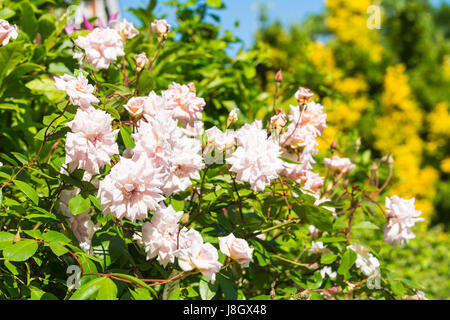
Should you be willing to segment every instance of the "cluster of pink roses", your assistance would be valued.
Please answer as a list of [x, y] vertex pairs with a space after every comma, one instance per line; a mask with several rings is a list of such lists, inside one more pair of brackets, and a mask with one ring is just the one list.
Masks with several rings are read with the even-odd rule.
[[[174, 264], [175, 258], [178, 258], [178, 263], [181, 269], [185, 271], [197, 270], [214, 283], [215, 279], [215, 274], [220, 271], [222, 265], [218, 260], [219, 257], [217, 249], [209, 243], [204, 243], [202, 237], [199, 232], [192, 228], [188, 229], [184, 227], [180, 230], [179, 225], [183, 212], [177, 212], [169, 205], [168, 207], [157, 209], [152, 217], [151, 222], [144, 223], [142, 230], [142, 238], [147, 255], [147, 259], [156, 258], [165, 267], [169, 262]], [[243, 267], [248, 267], [252, 257], [253, 249], [250, 249], [247, 242], [244, 239], [236, 238], [232, 233], [226, 237], [219, 237], [220, 249], [225, 255], [238, 262]]]
[[[324, 177], [313, 171], [314, 157], [317, 153], [317, 139], [326, 127], [326, 114], [323, 106], [310, 100], [314, 95], [309, 89], [299, 88], [295, 95], [299, 105], [290, 107], [288, 119], [282, 109], [271, 118], [269, 127], [272, 131], [265, 130], [260, 119], [235, 131], [227, 129], [237, 120], [237, 109], [230, 112], [226, 130], [222, 131], [215, 127], [206, 130], [206, 146], [202, 146], [201, 137], [204, 133], [202, 115], [206, 100], [197, 96], [194, 84], [182, 85], [175, 82], [159, 95], [153, 91], [147, 96], [131, 97], [124, 106], [136, 127], [131, 135], [135, 148], [124, 150], [118, 161], [112, 164], [111, 157], [120, 154], [116, 136], [119, 130], [113, 130], [111, 115], [93, 106], [101, 101], [94, 94], [95, 89], [81, 71], [77, 77], [66, 75], [54, 78], [56, 88], [66, 92], [72, 104], [79, 107], [73, 120], [66, 125], [72, 130], [66, 135], [66, 170], [83, 169], [85, 173], [84, 180], [89, 180], [108, 164], [113, 166], [103, 180], [91, 181], [96, 185], [103, 213], [112, 215], [119, 220], [143, 221], [149, 218], [149, 211], [154, 211], [150, 222], [143, 223], [141, 243], [149, 259], [156, 258], [161, 265], [165, 267], [176, 260], [183, 271], [197, 270], [213, 282], [222, 265], [219, 261], [218, 251], [212, 244], [204, 242], [199, 232], [194, 229], [180, 228], [180, 220], [184, 212], [176, 212], [171, 205], [165, 205], [164, 200], [189, 188], [194, 180], [200, 179], [199, 171], [206, 167], [202, 155], [211, 150], [226, 155], [225, 160], [230, 172], [236, 173], [236, 181], [248, 183], [253, 191], [261, 191], [281, 176], [291, 178], [301, 185], [304, 192], [314, 195], [317, 205], [329, 201], [321, 192]], [[87, 36], [78, 38], [75, 44], [84, 51], [75, 53], [75, 58], [84, 58], [86, 62], [99, 69], [106, 68], [120, 56], [124, 56], [124, 42], [139, 33], [131, 24], [125, 20], [111, 23], [109, 28], [95, 28]], [[420, 213], [414, 209], [414, 199], [406, 200], [395, 197], [386, 200], [388, 222], [385, 229], [385, 241], [395, 245], [405, 243], [414, 236], [410, 231]], [[88, 252], [95, 227], [87, 211], [77, 216], [72, 215], [67, 203], [80, 192], [76, 189], [61, 192], [60, 211], [69, 218], [68, 223], [83, 248]], [[247, 242], [232, 235], [218, 238], [221, 252], [244, 267], [248, 267], [253, 253]], [[380, 263], [363, 246], [353, 245], [348, 247], [358, 254], [356, 264], [366, 276], [372, 275]], [[340, 178], [356, 168], [350, 159], [334, 156], [323, 161], [330, 171]], [[164, 42], [171, 27], [163, 20], [155, 20], [151, 28], [159, 37]], [[312, 242], [310, 253], [319, 254], [330, 251], [322, 242]], [[137, 71], [141, 71], [149, 62], [146, 54], [135, 55]], [[319, 272], [324, 276], [337, 277], [331, 268], [324, 268]], [[318, 236], [318, 229], [310, 225], [310, 232], [313, 237]]]

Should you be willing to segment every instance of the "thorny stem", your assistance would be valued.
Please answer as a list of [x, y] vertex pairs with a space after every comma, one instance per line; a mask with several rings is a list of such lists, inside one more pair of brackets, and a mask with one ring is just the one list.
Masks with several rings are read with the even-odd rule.
[[207, 165], [205, 168], [204, 175], [203, 175], [200, 187], [199, 195], [198, 208], [196, 213], [185, 226], [186, 227], [190, 225], [197, 217], [201, 212], [200, 205], [201, 207], [203, 189], [206, 178], [207, 172], [209, 168]]
[[128, 100], [129, 99], [124, 96], [118, 93], [114, 93], [106, 97], [106, 99], [109, 99], [114, 96], [119, 96], [126, 100], [127, 102]]
[[272, 108], [272, 116], [276, 115], [275, 114], [275, 111], [277, 99], [278, 93], [280, 86], [280, 82], [278, 81], [276, 81], [276, 85], [275, 90], [273, 103]]
[[117, 126], [126, 125], [133, 125], [134, 127], [138, 127], [139, 129], [139, 125], [132, 121], [121, 121], [117, 122], [114, 122], [113, 125], [119, 125]]
[[126, 72], [125, 57], [126, 56], [122, 56], [122, 60], [123, 70], [122, 70], [124, 77], [124, 85], [127, 86], [128, 86], [129, 82]]
[[161, 51], [161, 50], [165, 43], [167, 38], [165, 37], [163, 37], [159, 44], [157, 51], [155, 55], [151, 61], [147, 69], [150, 73], [153, 71], [154, 64]]

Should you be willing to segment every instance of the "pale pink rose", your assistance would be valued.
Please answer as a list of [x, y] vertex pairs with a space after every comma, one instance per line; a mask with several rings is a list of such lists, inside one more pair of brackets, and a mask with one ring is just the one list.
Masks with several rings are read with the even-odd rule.
[[139, 121], [139, 129], [132, 136], [136, 143], [135, 156], [140, 157], [143, 153], [147, 157], [152, 159], [158, 167], [161, 167], [164, 175], [164, 183], [163, 190], [166, 195], [170, 195], [184, 190], [188, 187], [192, 185], [191, 179], [200, 179], [199, 171], [204, 167], [203, 159], [201, 155], [201, 141], [193, 138], [187, 137], [183, 129], [177, 126], [177, 121], [172, 118], [170, 112], [166, 110], [161, 110], [152, 117], [145, 115], [143, 120]]
[[153, 117], [162, 110], [166, 110], [167, 108], [165, 100], [161, 97], [157, 95], [154, 91], [151, 91], [148, 97], [146, 97], [144, 105], [144, 114], [150, 116], [151, 118]]
[[201, 272], [206, 278], [211, 280], [211, 283], [215, 283], [216, 273], [220, 271], [222, 264], [218, 260], [219, 257], [217, 249], [209, 243], [205, 243], [201, 244], [196, 243], [188, 250], [184, 250], [178, 257], [178, 262], [181, 269], [185, 271], [190, 271], [195, 269]]
[[179, 247], [181, 249], [188, 249], [197, 244], [202, 244], [203, 240], [199, 232], [192, 228], [188, 229], [184, 227], [180, 232], [180, 236]]
[[110, 23], [110, 26], [117, 31], [124, 41], [127, 39], [130, 39], [134, 37], [138, 34], [139, 34], [138, 30], [136, 30], [133, 24], [129, 22], [125, 19], [121, 21], [115, 20]]
[[1, 19], [0, 20], [0, 42], [3, 46], [9, 43], [10, 39], [16, 39], [18, 35], [17, 29], [16, 25], [11, 26], [8, 21]]
[[307, 102], [307, 100], [308, 100], [314, 96], [314, 94], [310, 91], [311, 90], [306, 88], [300, 87], [295, 94], [295, 97], [301, 105]]
[[187, 124], [183, 130], [186, 136], [193, 138], [197, 138], [201, 137], [204, 131], [204, 123], [201, 121], [196, 121], [191, 125], [192, 124]]
[[100, 183], [98, 194], [104, 214], [110, 213], [118, 219], [128, 218], [130, 221], [143, 220], [148, 217], [148, 211], [160, 208], [160, 202], [164, 200], [161, 189], [163, 182], [159, 169], [155, 168], [152, 162], [144, 157], [142, 157], [137, 160], [123, 158], [113, 167], [108, 175]]
[[178, 140], [171, 150], [171, 154], [167, 166], [165, 167], [167, 175], [163, 189], [166, 195], [176, 194], [177, 193], [187, 189], [188, 187], [192, 185], [192, 179], [200, 179], [199, 171], [204, 167], [203, 158], [201, 155], [201, 141], [197, 139], [191, 138], [184, 136]]
[[225, 152], [225, 150], [229, 149], [236, 145], [236, 142], [234, 132], [232, 131], [226, 130], [228, 131], [223, 132], [215, 126], [205, 131], [207, 138], [207, 144], [216, 149], [220, 151]]
[[289, 178], [293, 179], [302, 184], [303, 184], [303, 188], [311, 191], [315, 193], [320, 192], [322, 186], [325, 178], [316, 173], [311, 170], [311, 163], [315, 163], [312, 157], [305, 162], [305, 154], [296, 155], [288, 152], [284, 152], [282, 157], [298, 162], [303, 160], [303, 164], [290, 163], [286, 162], [283, 163], [284, 168], [283, 171], [283, 175]]
[[134, 97], [129, 99], [127, 103], [124, 107], [129, 113], [132, 117], [137, 117], [143, 114], [145, 106], [146, 97]]
[[142, 70], [149, 62], [149, 61], [145, 53], [144, 52], [142, 53], [134, 56], [136, 62], [136, 66], [137, 70]]
[[69, 97], [71, 103], [76, 106], [79, 106], [84, 109], [91, 107], [93, 103], [98, 103], [101, 101], [93, 94], [94, 90], [94, 87], [88, 83], [87, 79], [81, 71], [76, 78], [69, 75], [65, 75], [61, 77], [55, 77], [55, 87], [59, 90], [66, 91]]
[[230, 171], [235, 172], [237, 181], [249, 182], [252, 190], [257, 191], [262, 191], [274, 179], [278, 178], [278, 174], [283, 168], [283, 161], [279, 158], [281, 155], [281, 149], [279, 145], [271, 139], [267, 137], [266, 131], [261, 129], [262, 126], [261, 121], [257, 120], [251, 125], [246, 125], [236, 133], [238, 143], [238, 147], [231, 156], [225, 160], [232, 165]]
[[410, 229], [417, 223], [425, 220], [422, 218], [417, 218], [421, 215], [421, 211], [416, 210], [414, 204], [415, 198], [407, 200], [394, 195], [391, 198], [387, 197], [385, 201], [387, 222], [384, 231], [384, 241], [396, 247], [400, 242], [400, 245], [406, 245], [410, 239], [416, 238]]
[[200, 120], [202, 117], [202, 112], [205, 102], [203, 98], [197, 97], [195, 93], [190, 90], [188, 86], [175, 83], [171, 84], [167, 90], [162, 92], [162, 96], [166, 101], [168, 110], [172, 111], [174, 119], [178, 120], [184, 126], [189, 123], [192, 125], [194, 121]]
[[71, 190], [62, 190], [60, 194], [59, 206], [59, 210], [64, 216], [68, 217], [67, 222], [70, 228], [77, 239], [81, 248], [86, 252], [89, 253], [91, 252], [91, 240], [96, 230], [96, 228], [89, 215], [89, 210], [87, 210], [81, 214], [77, 215], [73, 215], [69, 208], [69, 201], [81, 191], [77, 188], [75, 188]]
[[310, 102], [305, 105], [303, 112], [301, 112], [299, 106], [290, 106], [289, 119], [293, 124], [294, 122], [297, 127], [303, 127], [307, 126], [313, 132], [315, 137], [320, 136], [326, 127], [326, 121], [327, 115], [324, 111], [324, 107], [319, 104], [314, 102]]
[[112, 120], [111, 116], [102, 110], [96, 109], [90, 107], [85, 110], [79, 108], [73, 120], [66, 124], [73, 131], [66, 134], [66, 163], [68, 163], [70, 171], [77, 169], [83, 169], [92, 174], [98, 174], [100, 169], [106, 164], [110, 164], [110, 157], [119, 153], [118, 146], [115, 139], [119, 130], [112, 130], [111, 122]]
[[318, 174], [310, 170], [304, 170], [301, 177], [296, 181], [298, 181], [303, 184], [303, 188], [307, 190], [309, 190], [317, 194], [320, 193], [324, 181], [324, 177], [322, 177]]
[[299, 123], [295, 122], [289, 124], [285, 133], [280, 137], [280, 141], [285, 145], [287, 145], [293, 149], [297, 149], [301, 151], [305, 150], [314, 149], [318, 144], [316, 140], [316, 134], [314, 128], [310, 126], [303, 126]]
[[157, 259], [164, 268], [169, 262], [173, 263], [175, 258], [175, 254], [177, 250], [178, 236], [178, 223], [183, 214], [183, 211], [176, 212], [170, 204], [167, 208], [161, 208], [156, 210], [152, 217], [151, 222], [147, 222], [143, 225], [142, 232], [145, 249], [147, 256], [147, 260], [151, 259], [157, 256]]
[[329, 170], [335, 173], [341, 174], [343, 175], [348, 173], [355, 169], [355, 165], [353, 164], [349, 158], [342, 158], [338, 156], [334, 155], [331, 159], [327, 158], [323, 160], [325, 165], [329, 168]]
[[87, 63], [99, 69], [107, 69], [111, 63], [115, 61], [120, 56], [125, 56], [124, 47], [121, 36], [119, 34], [115, 29], [107, 28], [102, 29], [96, 28], [86, 36], [80, 36], [75, 40], [75, 44], [79, 47], [84, 50], [84, 56], [82, 52], [77, 52], [73, 57], [77, 59], [85, 57]]
[[220, 250], [227, 256], [236, 261], [244, 268], [248, 267], [252, 259], [252, 254], [254, 250], [250, 248], [246, 240], [240, 238], [236, 238], [232, 233], [225, 237], [219, 237], [219, 242]]
[[155, 19], [152, 23], [151, 26], [152, 31], [158, 35], [165, 35], [170, 31], [170, 27], [171, 27], [164, 19], [160, 20]]

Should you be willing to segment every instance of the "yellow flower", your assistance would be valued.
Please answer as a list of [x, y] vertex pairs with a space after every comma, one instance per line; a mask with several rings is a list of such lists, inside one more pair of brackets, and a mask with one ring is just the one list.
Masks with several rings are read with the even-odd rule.
[[450, 157], [445, 158], [443, 161], [442, 161], [440, 165], [441, 169], [444, 173], [450, 173]]

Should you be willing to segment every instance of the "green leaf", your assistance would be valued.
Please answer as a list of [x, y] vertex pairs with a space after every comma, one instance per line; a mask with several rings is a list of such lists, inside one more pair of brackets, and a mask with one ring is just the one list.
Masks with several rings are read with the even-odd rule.
[[135, 300], [152, 300], [152, 298], [149, 291], [143, 288], [139, 288], [139, 287], [133, 290], [129, 289], [130, 293], [134, 299]]
[[26, 156], [23, 155], [17, 152], [11, 152], [11, 154], [15, 156], [22, 164], [27, 164], [29, 162]]
[[68, 252], [68, 248], [67, 250], [64, 246], [64, 244], [68, 243], [71, 241], [66, 236], [59, 232], [58, 232], [50, 230], [43, 234], [43, 239], [44, 241], [49, 242], [49, 246], [52, 251], [58, 256], [62, 255]]
[[211, 300], [216, 294], [217, 289], [218, 285], [216, 281], [213, 285], [210, 280], [209, 280], [204, 277], [203, 276], [200, 280], [199, 287], [200, 291], [200, 295], [203, 300]]
[[4, 8], [0, 10], [0, 19], [6, 20], [14, 16], [15, 14], [15, 12], [8, 8]]
[[134, 148], [135, 146], [135, 144], [133, 139], [131, 136], [131, 127], [122, 125], [121, 127], [120, 125], [120, 133], [123, 141], [126, 148]]
[[[166, 300], [174, 300], [179, 294], [180, 289], [179, 286], [180, 282], [178, 278], [177, 280], [168, 282], [164, 285], [163, 295], [163, 299]], [[169, 276], [169, 278], [171, 278], [178, 274], [178, 270], [174, 270]]]
[[206, 1], [209, 6], [215, 8], [220, 8], [222, 5], [222, 1], [220, 0], [208, 0]]
[[14, 234], [6, 232], [0, 232], [0, 250], [1, 250], [5, 247], [11, 244], [12, 244], [14, 238]]
[[65, 94], [63, 91], [59, 91], [54, 85], [54, 82], [50, 79], [44, 76], [40, 76], [42, 77], [34, 79], [24, 85], [34, 93], [40, 95], [44, 95], [50, 100], [56, 103], [57, 102], [64, 98]]
[[9, 245], [4, 248], [3, 253], [4, 258], [10, 261], [25, 261], [31, 257], [38, 249], [38, 243], [33, 240], [22, 240], [15, 243]]
[[360, 222], [354, 225], [353, 224], [353, 229], [370, 229], [375, 230], [379, 229], [379, 227], [371, 222], [367, 221], [362, 221], [364, 222]]
[[333, 254], [325, 254], [321, 256], [321, 263], [324, 264], [330, 264], [334, 262], [337, 258], [337, 255]]
[[4, 77], [5, 77], [14, 70], [14, 67], [21, 62], [26, 59], [26, 54], [27, 47], [25, 46], [23, 41], [19, 41], [10, 43], [6, 46], [0, 46], [0, 86], [3, 81]]
[[342, 275], [348, 271], [352, 267], [355, 262], [357, 258], [357, 254], [351, 249], [349, 249], [343, 254], [341, 263], [337, 271], [338, 273]]
[[81, 286], [81, 288], [75, 291], [73, 295], [71, 296], [70, 300], [87, 300], [93, 298], [97, 293], [100, 289], [104, 282], [105, 277], [98, 277]]
[[238, 293], [236, 289], [233, 285], [228, 279], [223, 276], [219, 274], [217, 277], [217, 280], [221, 289], [224, 294], [226, 299], [229, 300], [236, 300], [238, 296]]
[[83, 213], [88, 210], [89, 210], [91, 204], [89, 198], [85, 198], [80, 194], [79, 194], [69, 200], [69, 209], [73, 215], [79, 215]]
[[41, 239], [42, 237], [42, 235], [40, 231], [38, 230], [24, 230], [23, 232], [32, 237], [36, 239]]
[[109, 278], [104, 277], [106, 278], [103, 278], [103, 282], [101, 282], [99, 290], [97, 295], [96, 300], [117, 300], [117, 287], [114, 282]]
[[331, 213], [327, 210], [322, 209], [318, 207], [310, 205], [302, 205], [294, 204], [293, 207], [294, 212], [303, 220], [310, 224], [314, 225], [317, 228], [324, 231], [331, 232], [333, 224], [333, 219]]
[[390, 281], [391, 290], [395, 294], [393, 295], [400, 296], [400, 297], [404, 295], [405, 291], [405, 289], [401, 281], [400, 281], [392, 280], [394, 281]]
[[34, 204], [38, 205], [39, 199], [38, 194], [36, 191], [36, 190], [26, 183], [22, 181], [17, 180], [13, 180], [14, 184], [26, 195], [32, 200]]
[[155, 290], [147, 285], [146, 283], [137, 278], [126, 274], [116, 273], [112, 273], [112, 275], [129, 281], [142, 287], [146, 289], [151, 293], [157, 298], [158, 298], [158, 296]]
[[21, 24], [20, 22], [21, 27], [25, 33], [27, 33], [30, 38], [30, 39], [35, 40], [34, 39], [36, 35], [38, 26], [37, 25], [37, 21], [34, 13], [33, 8], [29, 2], [27, 1], [23, 1], [22, 0], [20, 9], [21, 11]]

